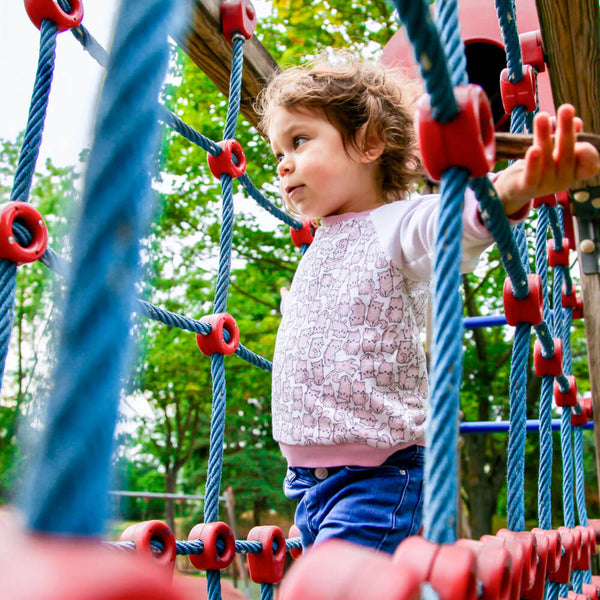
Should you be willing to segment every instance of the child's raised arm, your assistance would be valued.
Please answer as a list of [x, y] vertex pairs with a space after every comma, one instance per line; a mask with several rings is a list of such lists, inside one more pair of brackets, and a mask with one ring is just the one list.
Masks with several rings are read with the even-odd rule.
[[534, 119], [534, 142], [527, 152], [524, 159], [515, 162], [498, 175], [495, 186], [504, 208], [505, 213], [510, 216], [516, 213], [533, 198], [565, 190], [578, 180], [593, 176], [600, 171], [600, 155], [594, 146], [586, 142], [576, 142], [576, 131], [581, 130], [581, 120], [575, 117], [575, 111], [573, 106], [566, 104], [559, 107], [556, 119], [556, 134], [553, 140], [551, 121], [548, 113], [538, 113]]

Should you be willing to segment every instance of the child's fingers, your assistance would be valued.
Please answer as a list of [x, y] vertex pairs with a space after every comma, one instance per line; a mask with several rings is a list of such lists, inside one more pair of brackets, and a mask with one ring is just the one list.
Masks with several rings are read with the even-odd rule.
[[554, 149], [554, 145], [551, 137], [552, 129], [549, 117], [547, 113], [538, 113], [535, 117], [533, 123], [533, 132], [534, 142], [532, 148], [536, 147], [540, 150], [542, 159], [544, 159], [544, 162], [552, 160], [552, 154]]
[[575, 146], [576, 140], [575, 121], [575, 114], [574, 107], [570, 105], [561, 105], [557, 112], [557, 130], [554, 157], [558, 177], [568, 176], [573, 171], [575, 164]]
[[534, 145], [529, 148], [525, 156], [525, 167], [523, 173], [523, 183], [524, 191], [536, 189], [540, 184], [542, 176], [542, 170], [544, 162], [543, 157], [543, 151], [538, 147]]

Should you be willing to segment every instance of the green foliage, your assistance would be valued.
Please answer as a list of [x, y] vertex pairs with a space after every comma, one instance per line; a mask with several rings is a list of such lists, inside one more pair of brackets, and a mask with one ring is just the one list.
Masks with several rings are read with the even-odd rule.
[[[47, 352], [53, 313], [53, 301], [56, 291], [55, 279], [45, 266], [37, 262], [19, 267], [17, 275], [17, 286], [14, 308], [14, 326], [0, 404], [0, 501], [7, 499], [20, 477], [23, 459], [17, 440], [20, 418], [30, 410], [31, 403], [37, 399], [52, 357]], [[73, 167], [58, 168], [48, 159], [42, 171], [35, 174], [29, 202], [44, 216], [49, 232], [49, 244], [56, 250], [60, 251], [67, 224], [66, 207], [73, 203], [77, 175]], [[0, 202], [7, 202], [9, 198], [22, 140], [22, 135], [16, 141], [0, 140]]]

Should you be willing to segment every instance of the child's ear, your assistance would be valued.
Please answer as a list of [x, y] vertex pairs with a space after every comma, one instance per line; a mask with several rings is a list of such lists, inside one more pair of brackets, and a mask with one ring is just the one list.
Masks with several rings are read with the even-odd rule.
[[383, 153], [385, 149], [384, 143], [374, 128], [368, 128], [366, 122], [359, 131], [358, 140], [361, 150], [361, 162], [366, 163], [372, 162], [378, 159]]

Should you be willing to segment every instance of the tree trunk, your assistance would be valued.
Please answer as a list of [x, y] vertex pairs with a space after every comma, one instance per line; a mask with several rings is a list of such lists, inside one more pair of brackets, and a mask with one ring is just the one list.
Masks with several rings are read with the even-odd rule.
[[[166, 522], [176, 536], [175, 519], [175, 500], [172, 498], [165, 498], [165, 516]], [[176, 485], [178, 470], [173, 468], [167, 470], [165, 474], [165, 491], [169, 494], [174, 494], [176, 490]]]

